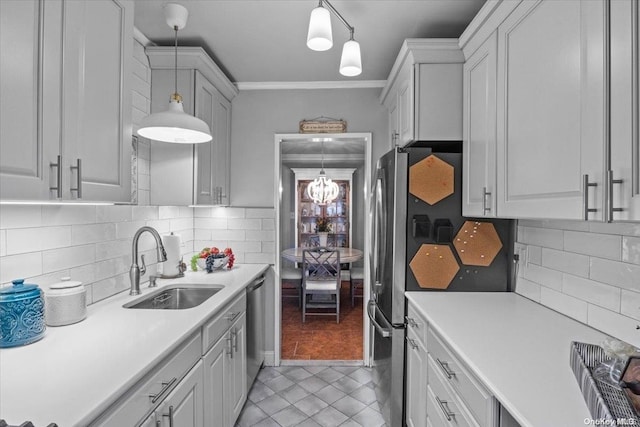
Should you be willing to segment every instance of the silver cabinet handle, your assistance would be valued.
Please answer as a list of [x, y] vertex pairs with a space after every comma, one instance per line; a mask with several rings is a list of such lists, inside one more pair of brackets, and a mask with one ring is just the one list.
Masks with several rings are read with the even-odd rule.
[[156, 427], [161, 427], [161, 422], [160, 420], [156, 420]]
[[170, 405], [169, 408], [169, 413], [167, 414], [162, 414], [163, 417], [168, 417], [169, 419], [169, 427], [173, 427], [173, 415], [174, 409], [173, 405]]
[[450, 369], [448, 363], [442, 361], [438, 358], [436, 358], [436, 360], [442, 370], [449, 380], [450, 379], [451, 379], [456, 375], [455, 372]]
[[377, 309], [376, 302], [373, 300], [369, 300], [367, 307], [367, 313], [371, 321], [375, 328], [381, 336], [381, 337], [386, 338], [390, 337], [391, 333], [391, 328], [383, 328], [375, 319], [375, 312]]
[[490, 196], [491, 194], [492, 193], [487, 191], [487, 187], [483, 187], [483, 215], [486, 215], [486, 213], [491, 211], [491, 207], [487, 205], [487, 196]]
[[229, 331], [229, 334], [227, 338], [226, 339], [228, 345], [227, 354], [230, 358], [231, 359], [233, 359], [233, 338], [231, 334], [231, 331]]
[[583, 178], [583, 210], [584, 220], [588, 220], [589, 214], [593, 212], [597, 212], [597, 208], [589, 208], [589, 187], [598, 187], [598, 184], [594, 182], [592, 183], [589, 182], [589, 175], [584, 173]]
[[51, 191], [56, 191], [56, 198], [62, 198], [62, 156], [58, 154], [56, 163], [50, 162], [50, 168], [56, 168], [56, 186], [49, 187]]
[[447, 419], [448, 421], [452, 421], [452, 418], [455, 418], [455, 413], [450, 410], [448, 406], [448, 402], [446, 401], [441, 400], [440, 398], [436, 396], [435, 398], [441, 410]]
[[236, 352], [237, 354], [238, 348], [238, 333], [236, 329], [235, 328], [230, 332], [232, 339], [232, 345], [234, 352]]
[[153, 395], [149, 395], [150, 398], [152, 403], [156, 403], [173, 385], [177, 380], [177, 377], [173, 377], [169, 382], [163, 382], [161, 383], [163, 387], [157, 394]]
[[613, 179], [613, 170], [608, 170], [607, 173], [608, 191], [609, 189], [608, 200], [608, 218], [605, 219], [610, 223], [613, 219], [614, 212], [621, 212], [625, 210], [622, 208], [615, 208], [613, 205], [614, 201], [614, 197], [613, 190], [614, 184], [622, 184], [624, 180], [620, 179]]
[[71, 191], [75, 191], [78, 199], [82, 199], [82, 163], [80, 157], [79, 159], [78, 157], [76, 166], [70, 166], [71, 171], [76, 170], [76, 186], [75, 188], [71, 187], [70, 189]]
[[414, 319], [407, 316], [405, 316], [405, 318], [407, 325], [413, 328], [418, 328], [418, 324], [417, 323]]
[[407, 337], [406, 340], [411, 347], [415, 350], [418, 349], [418, 346], [415, 340]]

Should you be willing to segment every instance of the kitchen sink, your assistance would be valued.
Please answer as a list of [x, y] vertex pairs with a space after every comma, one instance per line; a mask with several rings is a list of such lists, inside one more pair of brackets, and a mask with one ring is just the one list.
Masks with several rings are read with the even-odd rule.
[[123, 306], [124, 308], [139, 309], [152, 309], [175, 310], [187, 309], [196, 307], [221, 290], [223, 286], [217, 285], [179, 284], [164, 287], [140, 299], [137, 299], [128, 303]]

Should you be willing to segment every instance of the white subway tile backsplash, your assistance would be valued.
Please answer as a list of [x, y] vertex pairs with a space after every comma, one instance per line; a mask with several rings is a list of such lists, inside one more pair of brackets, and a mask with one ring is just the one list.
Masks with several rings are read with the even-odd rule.
[[256, 253], [246, 252], [244, 255], [244, 263], [260, 263], [275, 264], [275, 255], [272, 253]]
[[119, 257], [125, 255], [131, 255], [132, 248], [132, 244], [131, 240], [121, 239], [119, 240], [113, 240], [102, 242], [96, 243], [96, 260], [100, 260], [114, 258]]
[[171, 231], [179, 231], [189, 229], [193, 229], [193, 218], [178, 218], [174, 219], [170, 219], [169, 226]]
[[146, 225], [156, 229], [157, 232], [161, 234], [169, 234], [171, 230], [170, 225], [171, 223], [169, 219], [161, 219], [157, 220], [154, 220], [146, 221]]
[[0, 257], [3, 256], [7, 255], [7, 235], [6, 230], [0, 230]]
[[64, 206], [56, 205], [48, 206], [42, 206], [42, 225], [46, 226], [61, 225], [68, 225], [89, 224], [96, 223], [97, 213], [97, 206], [72, 205]]
[[626, 262], [640, 265], [640, 238], [636, 237], [623, 236], [622, 241], [622, 261]]
[[11, 255], [0, 258], [0, 283], [3, 284], [10, 282], [15, 279], [31, 277], [42, 275], [43, 272], [42, 257], [41, 253], [26, 253], [28, 254]]
[[245, 218], [245, 208], [234, 208], [216, 207], [211, 209], [211, 216], [217, 218]]
[[26, 228], [10, 229], [6, 230], [6, 250], [8, 255], [47, 250], [71, 245], [71, 226], [60, 226], [58, 227], [48, 227]]
[[246, 230], [246, 241], [275, 241], [275, 231], [271, 230]]
[[117, 293], [121, 292], [130, 288], [128, 274], [124, 274], [96, 282], [93, 285], [93, 291], [92, 302], [94, 303], [104, 299]]
[[632, 317], [637, 320], [640, 320], [640, 292], [634, 292], [626, 290], [621, 290], [622, 294], [621, 301], [621, 306], [620, 313], [626, 316]]
[[617, 338], [627, 342], [637, 347], [640, 347], [640, 333], [638, 330], [640, 323], [636, 320], [622, 315], [595, 305], [589, 305], [588, 310], [588, 324], [593, 327]]
[[260, 208], [248, 209], [247, 207], [245, 214], [245, 218], [254, 218], [275, 219], [275, 209], [271, 208]]
[[604, 284], [591, 280], [567, 274], [563, 274], [562, 292], [588, 302], [608, 309], [614, 311], [620, 311], [621, 295], [621, 289], [616, 287]]
[[261, 243], [258, 241], [238, 241], [228, 240], [228, 246], [231, 247], [234, 253], [239, 252], [250, 252], [261, 253]]
[[132, 221], [143, 221], [157, 219], [159, 215], [157, 206], [132, 206]]
[[[521, 265], [515, 291], [535, 301], [537, 296], [540, 303], [588, 324], [627, 342], [640, 341], [635, 326], [640, 323], [640, 223], [607, 223], [576, 221], [518, 220], [517, 246], [525, 245], [528, 252], [528, 265]], [[562, 276], [561, 288], [556, 287], [558, 274]]]
[[541, 287], [539, 284], [535, 283], [523, 278], [519, 278], [516, 285], [516, 292], [536, 302], [540, 302], [541, 292]]
[[543, 267], [530, 263], [527, 267], [523, 269], [523, 277], [531, 281], [546, 287], [560, 291], [562, 287], [562, 274], [561, 272]]
[[195, 207], [194, 206], [193, 211], [194, 218], [212, 218], [213, 208], [209, 207]]
[[95, 271], [94, 264], [89, 264], [83, 266], [75, 267], [70, 269], [68, 274], [71, 279], [83, 282], [85, 285], [91, 283], [95, 282]]
[[246, 219], [232, 218], [227, 220], [228, 229], [233, 230], [260, 230], [262, 223], [260, 219]]
[[586, 232], [564, 231], [564, 251], [616, 260], [621, 260], [622, 254], [622, 237], [615, 235], [590, 233]]
[[245, 241], [245, 230], [212, 230], [212, 234], [211, 238], [214, 240], [219, 240], [240, 241]]
[[128, 272], [131, 264], [131, 261], [130, 257], [124, 256], [119, 257], [107, 260], [97, 261], [94, 265], [95, 276], [95, 280], [99, 281], [105, 279], [121, 274]]
[[42, 213], [41, 206], [2, 205], [0, 205], [0, 229], [27, 227], [38, 227], [42, 225]]
[[518, 233], [518, 242], [539, 246], [546, 248], [561, 249], [563, 248], [563, 231], [554, 229], [544, 229], [527, 227], [523, 227], [522, 234]]
[[75, 246], [46, 251], [42, 252], [42, 272], [47, 273], [93, 263], [96, 261], [95, 254], [95, 245], [84, 245], [80, 246]]
[[273, 219], [262, 219], [262, 229], [265, 230], [275, 230], [275, 220]]
[[71, 245], [78, 245], [108, 241], [116, 239], [116, 225], [113, 223], [99, 223], [101, 224], [77, 225], [73, 225], [71, 228]]
[[589, 257], [584, 255], [546, 248], [542, 248], [542, 265], [548, 268], [564, 272], [583, 277], [589, 277]]
[[584, 301], [578, 299], [571, 296], [545, 287], [541, 287], [541, 294], [540, 303], [548, 307], [584, 323], [587, 323], [587, 316], [588, 304]]
[[128, 221], [132, 220], [132, 206], [96, 206], [96, 223], [111, 223]]
[[[194, 228], [197, 229], [222, 230], [227, 230], [227, 218], [210, 218], [212, 217], [207, 218], [195, 217], [194, 220]], [[198, 211], [198, 209], [195, 210]]]
[[180, 211], [179, 207], [175, 206], [160, 206], [159, 209], [159, 219], [165, 219], [178, 218], [179, 216]]
[[640, 291], [640, 266], [626, 263], [596, 258], [591, 258], [591, 269], [590, 278], [608, 284], [635, 291]]

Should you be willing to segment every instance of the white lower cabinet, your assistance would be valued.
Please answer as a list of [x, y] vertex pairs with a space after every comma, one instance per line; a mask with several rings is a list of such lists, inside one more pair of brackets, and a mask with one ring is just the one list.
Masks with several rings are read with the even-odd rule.
[[427, 415], [426, 411], [427, 377], [427, 351], [414, 331], [409, 328], [407, 333], [406, 372], [406, 392], [407, 398], [405, 411], [406, 413], [405, 419], [407, 427], [423, 427], [426, 423]]
[[460, 360], [445, 342], [409, 302], [407, 321], [405, 420], [407, 427], [428, 426], [455, 426], [496, 427], [500, 424], [499, 403]]
[[134, 426], [153, 427], [233, 427], [245, 403], [247, 394], [246, 353], [246, 296], [244, 292], [220, 310], [193, 335], [177, 346], [176, 350], [141, 380], [122, 395], [120, 399], [89, 425], [109, 427]]
[[204, 379], [205, 425], [213, 427], [219, 427], [233, 426], [241, 411], [245, 401], [247, 392], [246, 385], [246, 315], [241, 312], [229, 329], [204, 356]]

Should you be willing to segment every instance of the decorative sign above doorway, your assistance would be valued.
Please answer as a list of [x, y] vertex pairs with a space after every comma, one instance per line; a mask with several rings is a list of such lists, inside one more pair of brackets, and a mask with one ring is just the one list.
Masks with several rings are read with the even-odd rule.
[[304, 119], [299, 122], [299, 133], [345, 133], [347, 130], [347, 121], [340, 119], [335, 119], [324, 117], [321, 117], [309, 120]]

